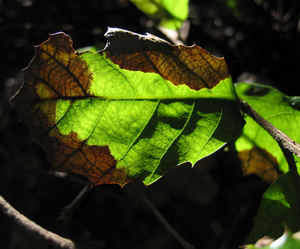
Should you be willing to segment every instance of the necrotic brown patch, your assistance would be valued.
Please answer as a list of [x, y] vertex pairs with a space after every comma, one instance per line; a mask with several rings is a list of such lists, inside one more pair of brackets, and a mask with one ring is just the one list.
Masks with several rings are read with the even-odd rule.
[[106, 53], [106, 57], [110, 59], [113, 63], [117, 64], [123, 69], [146, 72], [158, 73], [165, 79], [170, 81], [175, 85], [186, 85], [195, 90], [199, 90], [203, 88], [211, 89], [221, 81], [229, 77], [227, 66], [223, 58], [218, 58], [210, 54], [204, 49], [196, 45], [190, 47], [182, 46], [173, 46], [164, 40], [158, 39], [154, 39], [150, 36], [143, 36], [127, 31], [119, 30], [115, 32], [111, 32], [107, 35], [108, 39], [108, 45], [105, 50], [100, 53]]

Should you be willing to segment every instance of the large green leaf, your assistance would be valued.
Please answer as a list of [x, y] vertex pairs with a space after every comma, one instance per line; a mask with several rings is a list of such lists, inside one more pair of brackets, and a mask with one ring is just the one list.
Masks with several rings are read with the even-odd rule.
[[176, 30], [180, 28], [185, 20], [186, 20], [188, 16], [189, 6], [189, 0], [131, 0], [131, 2], [135, 4], [138, 8], [150, 17], [155, 20], [159, 20], [161, 26], [168, 29]]
[[207, 156], [223, 146], [229, 140], [235, 138], [244, 124], [244, 120], [239, 111], [235, 90], [224, 60], [211, 55], [203, 49], [195, 45], [191, 47], [173, 46], [167, 42], [151, 35], [144, 36], [117, 29], [110, 29], [106, 34], [108, 38], [107, 48], [97, 53], [89, 52], [78, 53], [74, 51], [70, 37], [62, 33], [51, 35], [48, 41], [36, 47], [36, 56], [24, 71], [25, 81], [22, 87], [13, 99], [22, 121], [27, 125], [32, 138], [44, 148], [48, 155], [54, 170], [77, 173], [89, 177], [94, 185], [106, 183], [116, 183], [123, 185], [132, 179], [138, 177], [146, 184], [151, 184], [176, 165], [189, 161], [193, 164], [198, 160]]
[[[240, 83], [236, 85], [236, 90], [239, 98], [245, 101], [264, 118], [281, 131], [298, 143], [300, 142], [300, 131], [299, 127], [300, 119], [300, 97], [289, 97], [270, 87], [257, 84]], [[245, 117], [246, 123], [243, 129], [242, 135], [238, 139], [235, 144], [238, 152], [249, 151], [256, 147], [267, 152], [263, 155], [270, 154], [277, 160], [278, 168], [283, 172], [288, 172], [288, 165], [278, 144], [273, 138], [250, 117]], [[297, 167], [299, 168], [299, 159], [295, 155], [295, 159], [297, 163]]]
[[247, 239], [246, 240], [246, 244], [255, 243], [257, 240], [266, 235], [276, 239], [281, 236], [284, 230], [284, 225], [286, 225], [293, 231], [300, 231], [300, 219], [299, 214], [300, 212], [300, 208], [297, 202], [297, 194], [300, 194], [295, 191], [293, 183], [289, 173], [286, 173], [277, 179], [267, 190], [264, 194], [261, 201], [258, 211], [254, 220], [254, 226]]

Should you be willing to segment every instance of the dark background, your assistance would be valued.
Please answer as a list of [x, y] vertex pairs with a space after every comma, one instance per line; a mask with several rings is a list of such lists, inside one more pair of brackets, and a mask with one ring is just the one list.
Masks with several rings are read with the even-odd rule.
[[[66, 235], [57, 220], [63, 207], [69, 204], [85, 185], [86, 179], [79, 176], [53, 173], [49, 175], [50, 167], [46, 155], [39, 146], [31, 142], [26, 127], [18, 121], [18, 115], [9, 100], [22, 84], [22, 69], [26, 67], [34, 55], [34, 47], [48, 39], [50, 33], [63, 31], [72, 37], [75, 49], [96, 44], [105, 45], [104, 33], [107, 27], [117, 27], [140, 33], [149, 32], [159, 36], [164, 36], [152, 26], [152, 22], [132, 4], [126, 0], [1, 0], [0, 5], [0, 164], [0, 194], [18, 210], [41, 226], [64, 236]], [[274, 85], [287, 95], [300, 95], [299, 82], [300, 70], [299, 66], [300, 4], [299, 0], [277, 1], [258, 0], [228, 1], [195, 1], [190, 1], [189, 28], [183, 31], [188, 34], [185, 43], [190, 46], [195, 42], [216, 56], [224, 56], [234, 81], [245, 80]], [[213, 155], [202, 160], [191, 170], [188, 164], [172, 170], [163, 178], [145, 189], [139, 181], [134, 182], [157, 207], [171, 224], [183, 237], [197, 248], [216, 249], [238, 248], [243, 242], [252, 227], [252, 219], [255, 215], [261, 196], [268, 185], [255, 176], [242, 177], [239, 163], [234, 154], [221, 150]], [[144, 204], [130, 183], [122, 189], [117, 185], [99, 186], [92, 188], [72, 219], [71, 239], [82, 244], [97, 239], [104, 248], [183, 248], [166, 231]], [[0, 214], [0, 248], [47, 248], [40, 242], [16, 228], [6, 217]], [[235, 2], [235, 9], [227, 5]]]

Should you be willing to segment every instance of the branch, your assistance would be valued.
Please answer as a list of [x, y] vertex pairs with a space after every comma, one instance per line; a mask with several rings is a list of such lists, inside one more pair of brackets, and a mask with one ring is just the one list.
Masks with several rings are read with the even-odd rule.
[[8, 203], [6, 201], [1, 195], [0, 197], [0, 208], [4, 213], [4, 214], [8, 217], [20, 227], [20, 228], [36, 235], [40, 238], [46, 241], [52, 245], [56, 248], [67, 249], [78, 249], [73, 241], [66, 239], [43, 228], [32, 221], [28, 219], [28, 218], [21, 214]]
[[292, 153], [288, 150], [279, 144], [287, 161], [289, 167], [289, 171], [293, 182], [294, 187], [296, 191], [297, 195], [296, 195], [298, 206], [300, 206], [300, 186], [299, 175], [297, 169], [296, 163]]
[[53, 246], [50, 248], [57, 249], [98, 249], [103, 248], [103, 241], [92, 241], [84, 244], [76, 243], [71, 240], [62, 237], [43, 228], [32, 221], [28, 219], [28, 218], [21, 214], [15, 209], [0, 195], [0, 208], [6, 216], [10, 218], [18, 227], [25, 231], [34, 235], [38, 238], [43, 240], [46, 243]]
[[70, 232], [71, 220], [73, 215], [76, 211], [85, 198], [88, 194], [90, 189], [91, 184], [89, 180], [81, 191], [75, 198], [71, 203], [64, 207], [63, 208], [60, 215], [57, 219], [57, 222], [60, 226], [63, 233], [62, 235], [68, 238], [70, 237]]
[[252, 109], [250, 105], [244, 101], [241, 101], [241, 110], [252, 118], [263, 128], [278, 142], [279, 146], [284, 148], [296, 155], [300, 158], [300, 145], [286, 135], [275, 127], [261, 116], [253, 109]]
[[288, 164], [292, 179], [294, 187], [297, 193], [297, 202], [300, 206], [300, 185], [299, 176], [296, 164], [293, 155], [294, 154], [300, 157], [300, 145], [286, 135], [275, 127], [261, 116], [247, 103], [245, 101], [241, 101], [241, 107], [242, 111], [248, 115], [270, 134], [278, 143], [285, 157]]

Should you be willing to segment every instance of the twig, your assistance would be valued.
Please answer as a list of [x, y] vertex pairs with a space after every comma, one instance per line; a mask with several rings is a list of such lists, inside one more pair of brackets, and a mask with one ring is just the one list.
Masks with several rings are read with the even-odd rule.
[[296, 165], [295, 160], [292, 153], [288, 150], [279, 144], [287, 161], [289, 167], [289, 171], [292, 179], [293, 184], [297, 194], [296, 195], [298, 206], [300, 206], [300, 186], [299, 175], [297, 170], [297, 166]]
[[297, 202], [300, 207], [300, 185], [299, 176], [293, 155], [294, 154], [300, 157], [300, 145], [294, 141], [282, 132], [275, 127], [256, 112], [249, 104], [244, 101], [240, 101], [242, 111], [248, 115], [270, 134], [278, 143], [287, 161], [291, 175], [292, 180], [294, 185], [294, 187], [297, 193]]
[[168, 222], [158, 210], [151, 202], [146, 196], [145, 194], [140, 191], [137, 186], [134, 183], [132, 184], [135, 190], [142, 198], [142, 199], [147, 206], [151, 211], [157, 218], [168, 232], [186, 249], [195, 249], [195, 247], [187, 242], [169, 223]]
[[16, 210], [8, 203], [6, 201], [1, 195], [0, 198], [0, 208], [4, 213], [4, 214], [12, 220], [21, 228], [31, 233], [36, 235], [42, 239], [46, 241], [52, 245], [56, 248], [67, 249], [74, 249], [78, 248], [72, 240], [66, 239], [43, 228], [27, 218]]
[[71, 220], [73, 215], [76, 211], [79, 206], [83, 201], [88, 194], [90, 189], [91, 184], [89, 180], [80, 192], [70, 204], [64, 207], [63, 208], [60, 215], [57, 219], [57, 224], [58, 222], [61, 227], [63, 234], [60, 234], [68, 238], [70, 237], [70, 228]]
[[91, 183], [89, 180], [84, 187], [72, 202], [68, 205], [63, 208], [64, 212], [66, 212], [71, 215], [73, 215], [76, 210], [81, 203], [82, 203], [84, 199], [87, 195], [90, 192], [88, 192], [90, 189]]
[[298, 156], [300, 159], [300, 145], [286, 135], [275, 127], [261, 116], [253, 109], [252, 109], [250, 105], [244, 101], [241, 101], [241, 105], [242, 111], [248, 115], [252, 118], [263, 128], [279, 143], [279, 145]]

